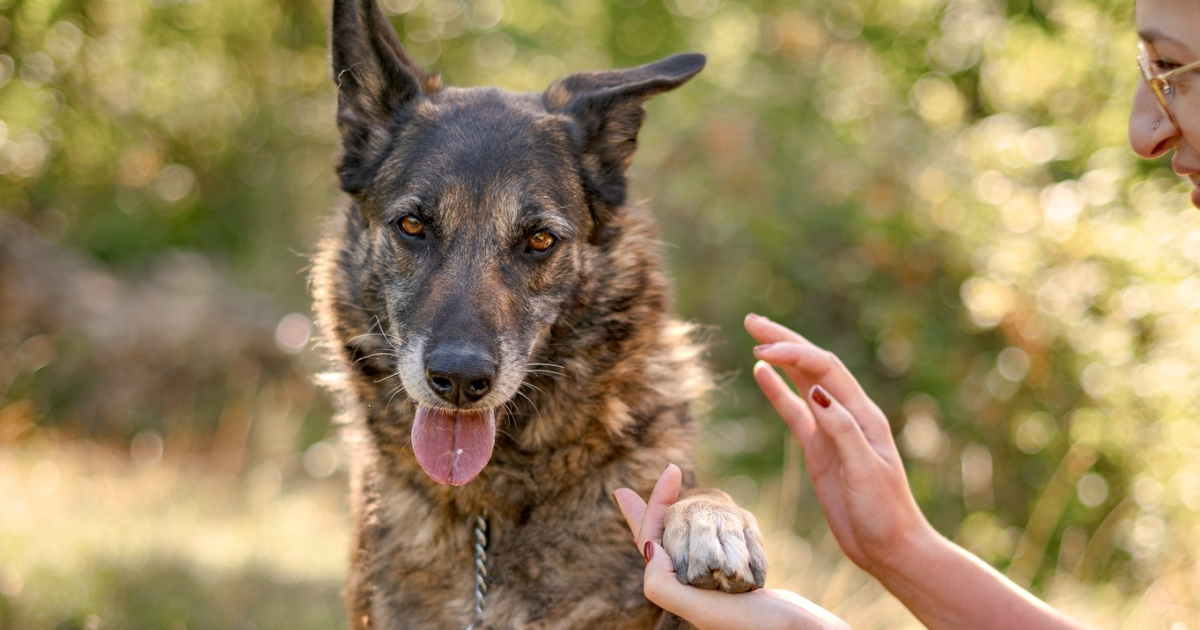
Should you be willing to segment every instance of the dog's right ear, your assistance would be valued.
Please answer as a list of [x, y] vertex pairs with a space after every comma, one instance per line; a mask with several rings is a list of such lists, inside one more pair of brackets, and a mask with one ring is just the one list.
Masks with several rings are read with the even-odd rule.
[[413, 103], [427, 91], [437, 91], [438, 77], [429, 78], [403, 50], [393, 29], [375, 0], [334, 0], [330, 43], [333, 78], [338, 90], [337, 123], [343, 142], [343, 155], [338, 171], [343, 190], [352, 194], [360, 193], [373, 178], [405, 107]]

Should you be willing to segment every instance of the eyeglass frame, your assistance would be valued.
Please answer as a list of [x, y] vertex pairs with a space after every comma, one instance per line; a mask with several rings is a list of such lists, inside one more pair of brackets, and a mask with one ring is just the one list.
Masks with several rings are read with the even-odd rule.
[[1157, 75], [1151, 73], [1149, 65], [1150, 63], [1145, 42], [1139, 40], [1138, 47], [1137, 62], [1143, 78], [1151, 92], [1155, 95], [1157, 101], [1176, 131], [1180, 132], [1180, 127], [1169, 107], [1169, 100], [1173, 99], [1175, 86], [1171, 81], [1172, 78], [1194, 70], [1200, 69], [1200, 60]]

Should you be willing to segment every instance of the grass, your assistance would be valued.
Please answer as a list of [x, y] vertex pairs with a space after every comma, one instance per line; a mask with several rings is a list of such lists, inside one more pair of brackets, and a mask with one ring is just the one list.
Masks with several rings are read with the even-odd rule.
[[0, 627], [21, 630], [57, 628], [121, 628], [204, 629], [333, 628], [343, 625], [338, 593], [349, 547], [340, 479], [286, 481], [266, 463], [242, 478], [215, 470], [202, 459], [169, 456], [149, 464], [133, 465], [126, 453], [83, 442], [0, 451], [0, 611]]
[[[338, 593], [345, 569], [349, 542], [341, 476], [313, 479], [295, 464], [296, 456], [253, 462], [249, 473], [239, 476], [223, 470], [209, 458], [168, 451], [163, 457], [130, 457], [128, 450], [87, 443], [28, 440], [19, 447], [0, 447], [0, 628], [15, 630], [129, 628], [188, 630], [343, 628]], [[858, 630], [921, 628], [920, 624], [874, 581], [843, 558], [828, 533], [802, 538], [788, 531], [788, 519], [778, 512], [796, 504], [811, 505], [811, 497], [792, 483], [768, 480], [754, 506], [765, 528], [772, 569], [769, 586], [792, 589], [835, 612]], [[1048, 599], [1061, 609], [1100, 628], [1189, 630], [1181, 620], [1200, 610], [1180, 598], [1188, 576], [1154, 582], [1144, 593], [1132, 599], [1104, 586], [1079, 585], [1064, 575], [1049, 586]]]

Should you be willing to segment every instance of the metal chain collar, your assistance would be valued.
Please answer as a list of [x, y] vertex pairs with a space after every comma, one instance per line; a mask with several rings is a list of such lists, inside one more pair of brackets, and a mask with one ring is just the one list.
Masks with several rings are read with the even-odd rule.
[[484, 601], [487, 591], [487, 573], [486, 564], [487, 560], [488, 522], [485, 514], [480, 514], [476, 519], [474, 530], [474, 550], [475, 554], [474, 565], [475, 573], [474, 578], [474, 620], [467, 626], [466, 630], [481, 630], [483, 621]]

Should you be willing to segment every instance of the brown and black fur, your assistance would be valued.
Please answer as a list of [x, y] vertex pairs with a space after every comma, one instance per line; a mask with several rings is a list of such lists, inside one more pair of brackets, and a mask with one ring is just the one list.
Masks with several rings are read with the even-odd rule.
[[[693, 406], [710, 385], [689, 327], [669, 318], [670, 295], [649, 213], [626, 200], [625, 170], [632, 158], [647, 97], [680, 86], [703, 67], [703, 56], [681, 55], [630, 70], [573, 75], [539, 95], [444, 87], [409, 60], [374, 0], [335, 0], [331, 48], [344, 153], [337, 173], [349, 198], [330, 224], [312, 278], [319, 324], [332, 359], [348, 454], [355, 547], [344, 597], [351, 628], [465, 628], [473, 619], [472, 522], [481, 513], [490, 519], [485, 627], [644, 629], [677, 624], [642, 595], [643, 562], [610, 495], [627, 486], [646, 496], [667, 462], [678, 463], [692, 482]], [[437, 484], [417, 465], [412, 446], [414, 403], [445, 406], [427, 380], [429, 355], [445, 348], [488, 359], [495, 369], [482, 398], [462, 405], [495, 407], [497, 428], [493, 453], [482, 473], [461, 487]], [[704, 494], [698, 501], [713, 544], [667, 547], [692, 582], [737, 591], [762, 585], [765, 565], [753, 520], [722, 495]], [[720, 555], [727, 538], [744, 546], [724, 553], [751, 557], [742, 574]], [[530, 250], [529, 238], [540, 230], [554, 234], [555, 246], [545, 253]], [[398, 223], [411, 215], [425, 228], [418, 238], [401, 231]], [[688, 531], [676, 515], [675, 530]]]

